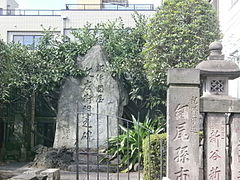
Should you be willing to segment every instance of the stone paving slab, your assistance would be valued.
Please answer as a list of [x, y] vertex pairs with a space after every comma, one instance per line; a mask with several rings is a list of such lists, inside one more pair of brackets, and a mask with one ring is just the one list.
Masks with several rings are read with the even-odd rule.
[[30, 163], [23, 162], [25, 163], [16, 162], [13, 162], [9, 163], [1, 163], [0, 168], [0, 179], [5, 179], [15, 176], [22, 174], [24, 174], [22, 173], [31, 169], [28, 165]]
[[60, 180], [61, 179], [60, 176], [60, 170], [58, 169], [48, 169], [43, 171], [40, 173], [40, 174], [44, 176], [47, 176], [47, 180]]
[[11, 178], [8, 179], [10, 180], [37, 180], [39, 179], [35, 176], [37, 175], [31, 174], [20, 174], [22, 175], [15, 176]]
[[[4, 171], [7, 171], [15, 175], [19, 174], [19, 175], [26, 171], [36, 171], [39, 169], [37, 168], [29, 168], [28, 163], [19, 163], [15, 162], [13, 163], [12, 163], [4, 165], [0, 165], [0, 173]], [[76, 172], [64, 171], [60, 171], [60, 174], [61, 180], [76, 180]], [[140, 179], [138, 172], [132, 172], [130, 173], [129, 174], [129, 180], [143, 180], [143, 176], [141, 172], [140, 177]], [[119, 173], [119, 180], [128, 180], [128, 173]], [[108, 179], [107, 173], [99, 173], [99, 180], [108, 180], [107, 177]], [[110, 173], [109, 176], [109, 180], [117, 180], [118, 178], [118, 177], [117, 173]], [[79, 180], [87, 180], [87, 174], [85, 173], [79, 173]], [[97, 178], [97, 173], [89, 173], [89, 180], [96, 180]]]
[[[128, 177], [128, 173], [119, 173], [119, 180], [143, 180], [143, 176], [144, 175], [140, 174], [140, 179], [138, 172], [133, 172], [129, 173], [129, 175]], [[65, 171], [61, 171], [61, 180], [76, 180], [76, 173], [74, 172]], [[110, 173], [109, 175], [109, 179], [108, 178], [107, 173], [99, 173], [99, 180], [113, 180], [118, 180], [118, 174], [116, 173]], [[88, 180], [88, 175], [85, 173], [79, 173], [79, 180]], [[89, 173], [89, 180], [96, 180], [97, 178], [97, 173]]]

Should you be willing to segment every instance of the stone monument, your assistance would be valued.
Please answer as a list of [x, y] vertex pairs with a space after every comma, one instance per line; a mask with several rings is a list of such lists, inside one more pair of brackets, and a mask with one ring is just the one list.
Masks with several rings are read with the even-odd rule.
[[167, 143], [167, 177], [172, 180], [199, 180], [199, 95], [200, 75], [199, 70], [193, 69], [171, 69], [168, 73], [168, 84], [169, 86], [167, 100]]
[[[168, 110], [167, 119], [168, 125], [167, 129], [168, 133], [167, 144], [168, 144], [167, 151], [167, 177], [172, 180], [235, 180], [240, 179], [240, 100], [232, 97], [228, 95], [228, 80], [234, 79], [240, 77], [240, 68], [233, 62], [224, 60], [224, 55], [221, 54], [222, 46], [220, 42], [214, 42], [209, 46], [210, 54], [208, 60], [202, 62], [197, 65], [195, 69], [175, 69], [169, 70], [168, 79], [168, 101], [167, 106]], [[203, 124], [202, 139], [204, 143], [199, 144], [200, 124], [199, 113], [203, 114]], [[199, 90], [200, 81], [202, 84], [202, 96], [199, 95]]]
[[77, 114], [79, 119], [78, 130], [79, 128], [79, 148], [82, 149], [93, 149], [92, 150], [106, 147], [107, 139], [109, 137], [117, 135], [118, 127], [118, 117], [122, 117], [123, 108], [127, 103], [127, 96], [120, 82], [112, 77], [111, 73], [109, 70], [109, 64], [106, 53], [100, 45], [93, 46], [83, 58], [78, 58], [79, 67], [85, 70], [86, 74], [83, 78], [68, 78], [63, 85], [58, 107], [58, 111], [54, 144], [55, 149], [64, 146], [71, 148], [76, 147], [76, 140]]

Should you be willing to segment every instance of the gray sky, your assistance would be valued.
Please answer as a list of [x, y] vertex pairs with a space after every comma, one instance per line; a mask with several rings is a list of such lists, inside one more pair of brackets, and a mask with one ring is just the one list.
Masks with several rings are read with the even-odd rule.
[[[19, 8], [22, 9], [63, 9], [65, 8], [65, 4], [69, 4], [73, 3], [73, 4], [77, 1], [73, 0], [16, 0], [19, 5]], [[156, 8], [156, 6], [160, 5], [161, 0], [129, 0], [129, 4], [154, 4]]]

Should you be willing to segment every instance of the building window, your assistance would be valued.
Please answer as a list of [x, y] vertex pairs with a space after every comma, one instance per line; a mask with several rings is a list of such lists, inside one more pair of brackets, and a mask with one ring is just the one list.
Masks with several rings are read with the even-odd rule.
[[125, 6], [128, 5], [128, 0], [102, 0], [103, 5], [105, 3], [116, 4]]
[[40, 38], [43, 36], [41, 35], [13, 35], [13, 42], [21, 44], [26, 46], [30, 48], [31, 49], [36, 49], [37, 45], [38, 46]]

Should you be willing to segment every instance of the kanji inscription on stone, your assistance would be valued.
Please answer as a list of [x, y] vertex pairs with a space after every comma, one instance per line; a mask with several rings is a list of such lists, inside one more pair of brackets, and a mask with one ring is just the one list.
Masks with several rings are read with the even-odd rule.
[[207, 179], [212, 180], [220, 180], [220, 175], [221, 171], [218, 166], [214, 167], [211, 167], [208, 175], [209, 178]]
[[[122, 82], [117, 79], [112, 77], [112, 74], [109, 70], [109, 66], [108, 57], [104, 49], [99, 44], [91, 48], [84, 57], [79, 57], [77, 63], [80, 69], [85, 69], [85, 76], [81, 77], [71, 77], [66, 80], [63, 85], [59, 101], [57, 118], [56, 123], [56, 130], [54, 144], [54, 148], [59, 148], [63, 146], [68, 148], [72, 148], [76, 147], [77, 136], [77, 126], [78, 129], [79, 145], [80, 149], [89, 149], [92, 151], [102, 148], [103, 149], [107, 147], [107, 141], [109, 137], [117, 136], [118, 132], [118, 116], [122, 117], [123, 108], [127, 103], [128, 98], [126, 92], [122, 86]], [[78, 127], [77, 125], [77, 116], [79, 121]], [[106, 115], [110, 117], [108, 122]]]
[[189, 170], [187, 169], [183, 169], [185, 168], [181, 167], [180, 170], [174, 173], [176, 176], [176, 180], [190, 180], [189, 177]]
[[189, 159], [188, 146], [183, 146], [185, 147], [178, 147], [176, 150], [176, 154], [177, 154], [175, 158], [173, 159], [177, 162], [181, 162], [184, 163], [188, 161]]
[[[168, 128], [167, 133], [168, 131], [167, 165], [167, 177], [172, 180], [199, 180], [199, 117], [199, 93], [198, 70], [192, 69], [174, 69], [169, 71], [169, 76], [173, 76], [175, 77], [170, 77], [168, 82], [169, 86], [168, 93], [168, 115], [167, 122]], [[187, 76], [187, 74], [193, 74], [192, 77]]]
[[207, 180], [225, 180], [226, 178], [226, 131], [225, 114], [223, 113], [207, 113], [206, 118], [206, 166], [206, 173], [205, 175]]

